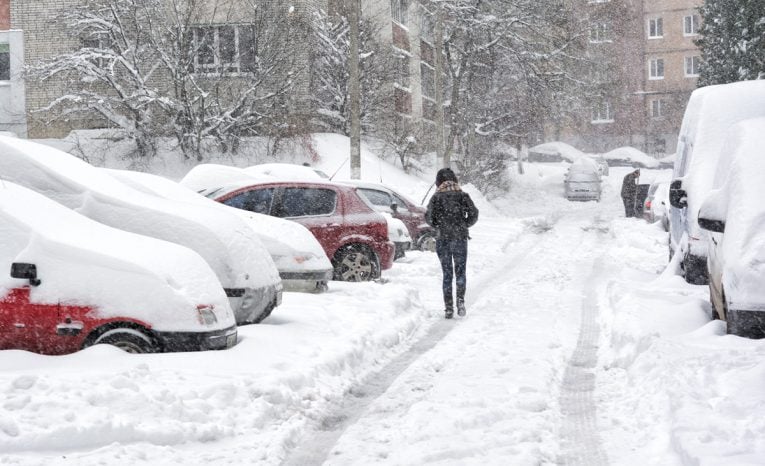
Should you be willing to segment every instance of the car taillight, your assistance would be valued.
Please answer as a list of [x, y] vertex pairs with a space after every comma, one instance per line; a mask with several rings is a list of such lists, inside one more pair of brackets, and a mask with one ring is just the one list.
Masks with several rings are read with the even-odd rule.
[[652, 202], [650, 200], [646, 200], [645, 203], [645, 207], [646, 209], [650, 209], [651, 208]]
[[198, 315], [197, 316], [200, 324], [208, 326], [213, 325], [217, 323], [217, 316], [215, 315], [213, 306], [207, 305], [198, 305], [197, 308]]

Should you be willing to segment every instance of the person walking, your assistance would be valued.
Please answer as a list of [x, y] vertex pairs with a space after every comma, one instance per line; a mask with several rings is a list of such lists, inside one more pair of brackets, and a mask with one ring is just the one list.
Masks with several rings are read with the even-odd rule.
[[437, 172], [436, 183], [437, 191], [430, 199], [425, 216], [425, 221], [437, 231], [436, 250], [442, 268], [443, 280], [442, 286], [445, 309], [445, 318], [452, 319], [454, 310], [454, 298], [452, 292], [452, 280], [456, 281], [456, 299], [458, 316], [464, 316], [466, 312], [464, 301], [466, 289], [466, 268], [469, 234], [469, 228], [477, 222], [479, 212], [469, 195], [461, 190], [458, 180], [454, 172], [449, 168], [443, 168]]
[[621, 191], [621, 195], [625, 209], [625, 216], [628, 217], [636, 217], [636, 205], [635, 207], [636, 200], [638, 179], [640, 175], [640, 170], [636, 169], [628, 174], [624, 177]]

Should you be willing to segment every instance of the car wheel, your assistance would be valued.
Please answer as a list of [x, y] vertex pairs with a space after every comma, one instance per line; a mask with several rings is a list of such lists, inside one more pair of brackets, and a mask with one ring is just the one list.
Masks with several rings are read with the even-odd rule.
[[92, 344], [109, 344], [118, 348], [128, 353], [137, 354], [157, 352], [157, 347], [148, 336], [138, 330], [127, 328], [116, 328], [108, 331], [99, 336]]
[[369, 281], [375, 279], [379, 274], [379, 264], [375, 255], [366, 249], [358, 246], [349, 246], [341, 249], [335, 254], [335, 258], [333, 262], [334, 268], [334, 278], [337, 280], [353, 282]]
[[697, 285], [704, 285], [708, 284], [708, 278], [706, 260], [698, 257], [689, 255], [687, 254], [683, 259], [681, 266], [684, 278], [687, 283]]
[[421, 234], [417, 242], [418, 249], [424, 251], [435, 252], [436, 248], [436, 240], [435, 235], [431, 232], [428, 232]]
[[714, 320], [719, 320], [721, 319], [720, 314], [717, 310], [711, 286], [710, 285], [709, 296], [709, 301], [711, 305], [711, 319]]

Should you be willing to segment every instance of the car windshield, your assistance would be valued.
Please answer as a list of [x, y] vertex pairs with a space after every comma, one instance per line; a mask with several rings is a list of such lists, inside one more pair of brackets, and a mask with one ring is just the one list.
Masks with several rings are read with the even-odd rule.
[[596, 174], [586, 173], [572, 173], [569, 177], [568, 181], [571, 183], [591, 183], [598, 182], [598, 177]]

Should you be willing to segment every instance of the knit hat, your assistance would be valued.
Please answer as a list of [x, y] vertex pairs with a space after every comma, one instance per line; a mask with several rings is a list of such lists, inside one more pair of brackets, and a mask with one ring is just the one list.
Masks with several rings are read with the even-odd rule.
[[447, 181], [452, 181], [456, 183], [458, 181], [456, 176], [452, 169], [448, 168], [442, 168], [437, 172], [436, 179], [436, 186], [438, 187], [443, 183]]

